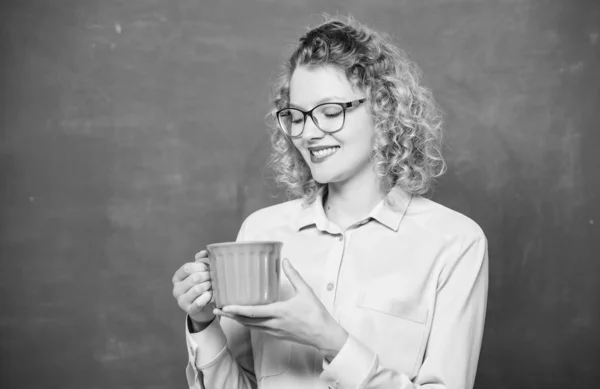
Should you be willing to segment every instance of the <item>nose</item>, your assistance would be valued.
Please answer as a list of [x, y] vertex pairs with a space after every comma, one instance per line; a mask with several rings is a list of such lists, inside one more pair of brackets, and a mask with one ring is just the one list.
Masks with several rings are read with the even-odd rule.
[[307, 140], [314, 139], [318, 139], [324, 137], [325, 133], [320, 129], [317, 126], [312, 117], [308, 116], [307, 115], [304, 130], [302, 134], [302, 137]]

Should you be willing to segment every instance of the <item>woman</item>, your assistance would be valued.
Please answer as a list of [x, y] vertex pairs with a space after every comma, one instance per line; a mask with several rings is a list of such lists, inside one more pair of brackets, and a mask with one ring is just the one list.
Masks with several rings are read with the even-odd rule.
[[186, 333], [190, 362], [186, 371], [190, 388], [447, 388], [464, 389], [473, 387], [482, 337], [486, 306], [488, 274], [486, 237], [478, 225], [466, 217], [421, 196], [431, 188], [432, 182], [446, 167], [440, 154], [441, 121], [430, 92], [420, 84], [419, 69], [385, 37], [349, 18], [330, 18], [304, 35], [290, 58], [275, 89], [272, 163], [280, 180], [297, 199], [254, 212], [243, 222], [237, 240], [274, 240], [283, 241], [282, 301], [266, 306], [213, 309], [211, 303], [210, 277], [203, 263], [187, 263], [173, 275], [174, 296], [188, 316]]

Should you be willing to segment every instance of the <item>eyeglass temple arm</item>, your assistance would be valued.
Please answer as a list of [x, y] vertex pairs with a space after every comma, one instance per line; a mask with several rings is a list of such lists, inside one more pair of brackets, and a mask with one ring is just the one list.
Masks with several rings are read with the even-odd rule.
[[349, 102], [345, 104], [345, 107], [348, 108], [354, 107], [362, 103], [367, 99], [364, 98], [362, 99], [361, 99]]

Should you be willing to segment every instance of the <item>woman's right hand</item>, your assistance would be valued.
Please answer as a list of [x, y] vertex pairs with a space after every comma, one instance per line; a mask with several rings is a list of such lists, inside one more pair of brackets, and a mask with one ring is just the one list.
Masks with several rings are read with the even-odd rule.
[[192, 324], [195, 331], [199, 331], [207, 326], [216, 317], [213, 313], [214, 306], [211, 302], [212, 296], [211, 278], [208, 266], [204, 263], [198, 261], [199, 259], [208, 257], [206, 250], [203, 250], [195, 255], [196, 262], [192, 262], [186, 263], [177, 270], [172, 279], [173, 285], [173, 296], [182, 310], [187, 313], [192, 320]]

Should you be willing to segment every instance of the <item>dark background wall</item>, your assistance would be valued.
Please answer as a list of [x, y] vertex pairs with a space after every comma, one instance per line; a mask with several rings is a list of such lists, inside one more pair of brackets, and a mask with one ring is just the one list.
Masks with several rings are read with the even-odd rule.
[[594, 388], [600, 380], [600, 219], [599, 196], [600, 2], [567, 0], [478, 1], [456, 0], [283, 1], [25, 0], [1, 3], [0, 136], [0, 293], [2, 305], [0, 349], [2, 388], [185, 388], [184, 316], [171, 296], [171, 275], [206, 243], [233, 239], [243, 218], [256, 209], [285, 199], [264, 168], [269, 146], [263, 118], [268, 110], [268, 89], [281, 61], [306, 25], [318, 22], [321, 11], [349, 13], [373, 27], [388, 32], [423, 68], [427, 82], [445, 111], [447, 173], [432, 198], [475, 219], [489, 236], [490, 272], [489, 308], [476, 388]]

